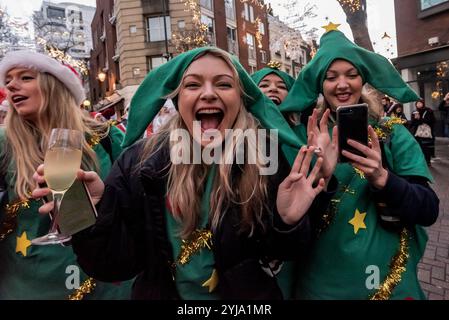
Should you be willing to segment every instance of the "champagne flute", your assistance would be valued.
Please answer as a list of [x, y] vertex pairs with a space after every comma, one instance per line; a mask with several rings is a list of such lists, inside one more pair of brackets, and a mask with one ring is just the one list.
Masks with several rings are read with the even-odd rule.
[[44, 161], [44, 176], [48, 186], [51, 190], [53, 196], [54, 206], [51, 227], [48, 234], [32, 240], [32, 244], [37, 245], [59, 244], [70, 240], [72, 236], [60, 234], [58, 230], [59, 209], [65, 193], [71, 186], [76, 178], [76, 174], [81, 165], [82, 153], [82, 147], [84, 136], [82, 132], [77, 130], [64, 129], [60, 128], [54, 128], [51, 133]]

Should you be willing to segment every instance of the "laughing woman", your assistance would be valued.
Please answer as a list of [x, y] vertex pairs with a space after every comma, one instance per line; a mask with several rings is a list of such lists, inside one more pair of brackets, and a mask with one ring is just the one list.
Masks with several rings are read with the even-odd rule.
[[[262, 175], [265, 166], [260, 161], [250, 162], [251, 153], [261, 151], [258, 143], [243, 144], [242, 135], [261, 128], [259, 122], [267, 128], [289, 128], [276, 108], [257, 88], [238, 62], [219, 49], [201, 48], [180, 55], [149, 74], [134, 96], [129, 117], [129, 130], [125, 139], [125, 146], [131, 145], [137, 140], [168, 97], [172, 98], [179, 112], [156, 134], [131, 146], [116, 163], [104, 186], [94, 173], [80, 172], [79, 178], [87, 181], [91, 192], [98, 203], [99, 217], [93, 228], [74, 236], [72, 245], [86, 273], [105, 281], [120, 281], [139, 275], [134, 286], [134, 299], [282, 299], [282, 294], [275, 280], [273, 270], [278, 260], [294, 259], [306, 246], [309, 236], [308, 217], [306, 213], [317, 195], [323, 187], [324, 181], [314, 184], [322, 159], [308, 175], [313, 148], [302, 148], [291, 168], [282, 155], [275, 156], [276, 150], [270, 155], [273, 164], [278, 164], [278, 168], [273, 175]], [[213, 157], [225, 150], [211, 165], [203, 159], [200, 163], [177, 163], [173, 160], [182, 152], [192, 150], [206, 151], [213, 144], [214, 148]], [[236, 159], [239, 147], [244, 147], [244, 162], [232, 165], [228, 160]], [[234, 129], [237, 138], [221, 140], [227, 134], [226, 129]], [[320, 204], [329, 199], [329, 193], [320, 193]], [[39, 189], [34, 192], [35, 197], [44, 194], [49, 190]], [[184, 139], [173, 138], [173, 132], [178, 132]], [[262, 139], [264, 146], [274, 141]], [[41, 167], [37, 179], [43, 179]], [[47, 212], [49, 207], [41, 207], [42, 212]], [[212, 143], [209, 139], [210, 135], [216, 137]], [[281, 141], [287, 136], [280, 132]], [[201, 125], [196, 126], [196, 120], [201, 120]], [[195, 136], [196, 129], [202, 136]], [[229, 142], [230, 148], [222, 147]]]
[[[36, 187], [33, 178], [34, 168], [42, 162], [52, 128], [65, 128], [83, 131], [86, 137], [83, 147], [83, 168], [98, 171], [102, 177], [106, 176], [112, 165], [112, 161], [121, 153], [122, 134], [118, 130], [99, 123], [84, 115], [79, 107], [84, 98], [84, 91], [80, 80], [72, 70], [46, 55], [27, 51], [20, 51], [7, 54], [0, 63], [0, 84], [5, 85], [11, 109], [6, 119], [6, 132], [1, 131], [2, 167], [1, 176], [7, 187], [10, 204], [1, 210], [0, 261], [0, 299], [78, 299], [83, 297], [87, 299], [117, 299], [130, 298], [130, 284], [118, 286], [97, 283], [81, 272], [75, 281], [80, 283], [82, 288], [73, 288], [73, 284], [66, 286], [68, 267], [77, 268], [76, 257], [70, 248], [57, 245], [43, 246], [32, 246], [30, 240], [45, 233], [49, 229], [50, 217], [39, 215], [38, 209], [42, 202], [31, 199], [30, 192]], [[105, 143], [99, 140], [107, 141], [108, 148]]]
[[[267, 66], [251, 75], [251, 77], [259, 88], [274, 104], [281, 108], [284, 101], [288, 95], [294, 83], [295, 79], [286, 72], [279, 70], [279, 62], [271, 61]], [[300, 114], [295, 112], [289, 112], [284, 115], [288, 123], [293, 127], [300, 123]]]
[[[427, 238], [423, 227], [434, 223], [438, 215], [438, 198], [428, 184], [431, 178], [422, 153], [414, 138], [402, 124], [400, 119], [380, 119], [384, 110], [370, 99], [370, 94], [364, 94], [362, 89], [365, 83], [402, 102], [414, 101], [419, 98], [404, 82], [388, 60], [379, 55], [359, 47], [351, 42], [340, 31], [330, 31], [321, 38], [320, 49], [312, 61], [303, 69], [292, 90], [301, 94], [301, 98], [284, 102], [285, 111], [303, 111], [314, 106], [320, 92], [324, 97], [324, 116], [318, 127], [317, 123], [318, 113], [315, 108], [307, 127], [303, 126], [296, 131], [302, 140], [320, 147], [320, 141], [330, 141], [329, 131], [334, 128], [332, 141], [336, 142], [338, 133], [334, 120], [337, 107], [365, 102], [369, 105], [371, 126], [367, 127], [371, 143], [367, 147], [351, 139], [347, 143], [359, 151], [364, 157], [343, 150], [343, 155], [350, 159], [348, 163], [337, 163], [338, 153], [334, 143], [322, 149], [325, 154], [322, 171], [332, 171], [336, 165], [335, 174], [340, 186], [326, 213], [314, 219], [317, 239], [298, 273], [299, 279], [297, 293], [299, 298], [313, 299], [420, 299], [424, 297], [417, 276], [417, 264], [422, 256]], [[331, 120], [328, 128], [328, 116]]]

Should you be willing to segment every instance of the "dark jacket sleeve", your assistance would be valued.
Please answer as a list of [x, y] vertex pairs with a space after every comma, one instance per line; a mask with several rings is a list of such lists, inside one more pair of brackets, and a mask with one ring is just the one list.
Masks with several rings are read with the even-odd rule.
[[430, 187], [426, 179], [422, 177], [400, 177], [389, 171], [389, 175], [386, 186], [382, 190], [372, 189], [374, 197], [384, 215], [399, 219], [402, 225], [410, 226], [418, 224], [425, 226], [431, 226], [436, 220], [439, 213], [439, 200], [436, 194]]
[[98, 205], [98, 218], [94, 226], [73, 236], [72, 244], [80, 265], [87, 274], [99, 280], [109, 282], [121, 281], [130, 279], [137, 275], [143, 268], [142, 252], [146, 252], [143, 247], [143, 219], [142, 215], [143, 209], [139, 207], [145, 203], [141, 198], [142, 192], [137, 188], [133, 176], [134, 164], [137, 157], [136, 147], [131, 147], [116, 161], [105, 182], [105, 189], [102, 199]]
[[423, 120], [423, 122], [427, 124], [428, 124], [432, 129], [435, 123], [435, 117], [433, 111], [430, 109], [428, 109], [426, 114]]

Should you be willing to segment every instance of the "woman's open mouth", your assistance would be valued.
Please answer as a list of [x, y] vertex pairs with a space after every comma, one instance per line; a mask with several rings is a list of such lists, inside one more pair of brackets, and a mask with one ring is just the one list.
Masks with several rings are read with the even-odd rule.
[[22, 102], [28, 99], [28, 97], [20, 95], [16, 95], [11, 98], [11, 99], [14, 105], [17, 106]]
[[198, 110], [195, 115], [196, 120], [201, 122], [201, 129], [203, 132], [209, 130], [213, 129], [217, 130], [222, 122], [224, 117], [224, 113], [221, 109], [217, 108], [204, 108], [199, 110]]
[[336, 95], [337, 99], [340, 103], [344, 103], [348, 101], [351, 97], [351, 93], [341, 93], [343, 94], [338, 94]]

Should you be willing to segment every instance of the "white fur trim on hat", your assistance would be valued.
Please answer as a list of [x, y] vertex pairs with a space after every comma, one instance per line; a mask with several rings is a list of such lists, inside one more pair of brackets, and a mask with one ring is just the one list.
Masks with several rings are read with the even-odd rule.
[[5, 79], [7, 72], [14, 68], [19, 67], [34, 69], [34, 70], [45, 73], [49, 73], [62, 82], [70, 91], [75, 98], [77, 104], [81, 105], [85, 98], [85, 93], [80, 79], [75, 74], [75, 73], [66, 66], [54, 59], [46, 55], [30, 51], [23, 50], [21, 51], [8, 52], [0, 63], [0, 86], [5, 86]]

